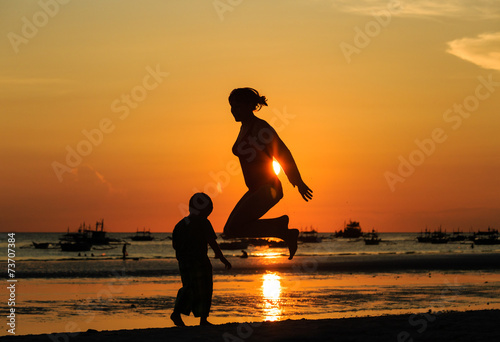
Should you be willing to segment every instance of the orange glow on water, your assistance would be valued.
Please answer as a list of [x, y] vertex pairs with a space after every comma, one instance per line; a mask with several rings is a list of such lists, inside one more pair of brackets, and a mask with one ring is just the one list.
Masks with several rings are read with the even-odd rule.
[[262, 296], [264, 305], [263, 308], [264, 316], [264, 320], [269, 321], [275, 321], [279, 320], [282, 314], [281, 303], [281, 293], [282, 289], [281, 284], [281, 277], [276, 273], [267, 273], [262, 276]]

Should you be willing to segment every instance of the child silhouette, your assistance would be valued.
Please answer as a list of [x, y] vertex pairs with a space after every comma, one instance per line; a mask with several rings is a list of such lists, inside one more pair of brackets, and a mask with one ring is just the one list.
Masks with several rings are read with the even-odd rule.
[[179, 289], [175, 303], [174, 310], [170, 317], [176, 326], [185, 326], [180, 314], [188, 315], [192, 312], [195, 317], [200, 317], [200, 325], [212, 325], [207, 320], [211, 305], [213, 287], [212, 266], [207, 254], [208, 250], [207, 243], [213, 249], [216, 258], [220, 259], [227, 269], [231, 268], [229, 261], [224, 257], [220, 248], [216, 241], [216, 235], [208, 217], [213, 209], [213, 204], [209, 196], [203, 193], [196, 193], [191, 198], [189, 204], [189, 215], [178, 222], [173, 231], [172, 240], [179, 266], [182, 284], [182, 288]]

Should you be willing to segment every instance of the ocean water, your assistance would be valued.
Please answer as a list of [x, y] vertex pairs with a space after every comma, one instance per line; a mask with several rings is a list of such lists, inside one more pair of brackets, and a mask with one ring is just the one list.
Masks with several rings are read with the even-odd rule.
[[[128, 242], [127, 249], [130, 258], [151, 259], [164, 259], [175, 258], [175, 253], [170, 238], [172, 233], [154, 233], [155, 241], [134, 241], [130, 240], [131, 233], [107, 233], [109, 237], [123, 242], [100, 246], [94, 246], [90, 252], [63, 252], [56, 245], [63, 234], [59, 233], [16, 233], [15, 237], [16, 261], [66, 260], [86, 258], [107, 259], [116, 259], [122, 257], [122, 247], [124, 242]], [[414, 233], [380, 233], [379, 235], [382, 240], [379, 245], [366, 245], [362, 239], [352, 239], [334, 238], [332, 233], [319, 233], [322, 243], [300, 243], [296, 256], [323, 256], [356, 255], [412, 254], [425, 254], [468, 253], [472, 254], [489, 253], [500, 253], [500, 245], [477, 245], [472, 248], [472, 244], [468, 241], [462, 242], [450, 242], [443, 244], [419, 243], [415, 238], [420, 234]], [[284, 248], [274, 248], [249, 246], [246, 250], [250, 257], [275, 256], [283, 256], [288, 254], [288, 250]], [[7, 233], [0, 233], [0, 261], [6, 260], [7, 252]], [[45, 249], [35, 249], [33, 243], [48, 242], [54, 244], [53, 248]], [[231, 256], [241, 256], [241, 251], [226, 250], [225, 254]], [[224, 241], [220, 236], [218, 242]]]

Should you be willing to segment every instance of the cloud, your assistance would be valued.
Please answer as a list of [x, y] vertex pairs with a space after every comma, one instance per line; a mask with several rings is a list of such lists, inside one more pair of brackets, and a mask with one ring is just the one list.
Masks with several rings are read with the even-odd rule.
[[445, 17], [458, 18], [468, 20], [479, 20], [500, 18], [500, 2], [496, 0], [444, 0], [440, 1], [432, 0], [367, 0], [335, 0], [333, 6], [334, 8], [342, 12], [353, 13], [363, 15], [372, 15], [378, 12], [389, 9], [392, 14], [397, 16], [418, 17], [427, 17], [434, 18]]
[[71, 175], [68, 179], [71, 183], [73, 188], [74, 186], [81, 191], [93, 193], [97, 196], [102, 195], [115, 194], [122, 193], [122, 191], [115, 189], [109, 181], [107, 181], [103, 175], [89, 165], [82, 165], [72, 170]]
[[474, 38], [466, 38], [458, 39], [448, 42], [448, 48], [447, 52], [456, 56], [464, 60], [468, 61], [486, 69], [491, 69], [500, 71], [500, 32], [494, 33], [483, 33]]

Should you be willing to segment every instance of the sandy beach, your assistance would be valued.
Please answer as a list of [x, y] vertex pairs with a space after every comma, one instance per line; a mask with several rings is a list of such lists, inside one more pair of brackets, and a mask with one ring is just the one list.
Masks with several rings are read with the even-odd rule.
[[[284, 257], [239, 259], [232, 257], [234, 267], [229, 273], [214, 262], [214, 292], [209, 320], [217, 326], [212, 334], [220, 337], [223, 330], [239, 338], [237, 329], [249, 330], [245, 322], [276, 322], [270, 330], [285, 328], [276, 334], [286, 337], [289, 330], [286, 326], [291, 321], [310, 325], [302, 327], [305, 335], [308, 329], [324, 335], [333, 336], [340, 331], [360, 333], [350, 319], [360, 319], [364, 317], [375, 325], [388, 326], [387, 333], [396, 334], [406, 329], [414, 334], [422, 329], [418, 319], [411, 319], [412, 314], [432, 312], [477, 312], [500, 309], [500, 275], [497, 271], [498, 254], [461, 255], [368, 255], [328, 257], [297, 257], [292, 264]], [[19, 263], [20, 276], [16, 296], [16, 336], [32, 335], [51, 336], [53, 341], [69, 341], [67, 332], [78, 332], [83, 337], [87, 331], [121, 331], [127, 328], [152, 334], [172, 334], [174, 339], [180, 332], [169, 319], [177, 291], [181, 285], [172, 260], [143, 260], [137, 261], [107, 260], [25, 261]], [[497, 311], [483, 313], [482, 323], [494, 321]], [[187, 325], [193, 327], [199, 322], [192, 316], [183, 318]], [[256, 331], [262, 329], [255, 323], [251, 327]], [[473, 327], [471, 334], [478, 334], [479, 330]], [[9, 335], [5, 329], [0, 335]], [[336, 327], [328, 331], [331, 324]]]
[[337, 319], [309, 320], [289, 320], [278, 322], [232, 323], [203, 327], [198, 326], [128, 330], [104, 331], [89, 330], [83, 333], [59, 333], [48, 335], [31, 335], [0, 338], [1, 341], [27, 342], [49, 341], [102, 342], [106, 341], [121, 342], [144, 340], [149, 342], [164, 341], [280, 341], [412, 341], [498, 341], [500, 334], [497, 325], [500, 315], [500, 310], [484, 310], [480, 311], [455, 312], [396, 315]]

